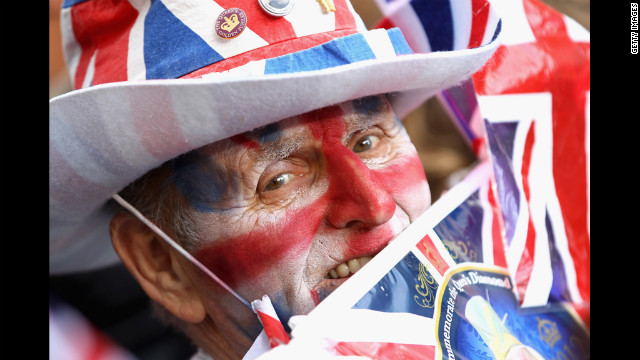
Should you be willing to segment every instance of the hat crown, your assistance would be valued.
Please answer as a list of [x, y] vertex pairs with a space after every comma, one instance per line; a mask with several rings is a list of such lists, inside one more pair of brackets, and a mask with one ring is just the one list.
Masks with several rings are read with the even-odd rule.
[[[63, 40], [66, 59], [74, 89], [112, 82], [196, 77], [215, 72], [227, 71], [254, 61], [275, 57], [309, 48], [336, 38], [367, 30], [348, 0], [333, 0], [335, 11], [327, 11], [320, 0], [288, 0], [294, 3], [288, 14], [283, 16], [272, 16], [261, 6], [259, 0], [162, 0], [96, 0], [74, 1], [63, 2], [61, 13]], [[236, 30], [235, 36], [226, 37], [219, 34], [221, 28]], [[222, 13], [233, 8], [240, 10], [226, 16]]]

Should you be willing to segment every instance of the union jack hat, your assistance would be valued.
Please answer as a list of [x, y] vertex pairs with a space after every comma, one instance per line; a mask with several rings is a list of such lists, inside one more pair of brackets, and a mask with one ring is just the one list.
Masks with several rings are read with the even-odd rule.
[[[282, 119], [341, 102], [375, 94], [392, 93], [392, 106], [401, 119], [427, 98], [468, 78], [490, 58], [498, 46], [501, 20], [485, 0], [396, 0], [395, 17], [425, 21], [418, 30], [419, 49], [412, 48], [398, 28], [368, 30], [347, 0], [65, 0], [61, 10], [61, 26], [65, 56], [74, 90], [50, 100], [49, 130], [50, 192], [50, 274], [59, 274], [98, 268], [118, 262], [109, 240], [109, 224], [112, 214], [105, 205], [113, 195], [150, 170], [179, 155], [205, 145]], [[413, 3], [420, 3], [421, 15], [416, 17]]]

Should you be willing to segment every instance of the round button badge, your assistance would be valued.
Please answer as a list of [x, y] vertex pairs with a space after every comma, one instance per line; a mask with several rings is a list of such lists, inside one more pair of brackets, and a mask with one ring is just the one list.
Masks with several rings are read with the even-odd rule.
[[284, 16], [290, 13], [295, 1], [293, 0], [258, 0], [262, 8], [268, 13], [274, 16]]
[[243, 10], [236, 8], [230, 8], [223, 11], [216, 19], [215, 26], [216, 33], [221, 37], [227, 39], [234, 38], [241, 34], [246, 27], [247, 23], [247, 17]]

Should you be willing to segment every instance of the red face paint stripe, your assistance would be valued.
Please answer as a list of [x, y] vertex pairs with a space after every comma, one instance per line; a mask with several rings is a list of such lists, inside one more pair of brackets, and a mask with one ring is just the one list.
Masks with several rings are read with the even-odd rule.
[[247, 137], [243, 134], [239, 134], [234, 136], [230, 138], [229, 139], [235, 143], [240, 145], [246, 149], [256, 149], [260, 148], [260, 145], [255, 141]]
[[281, 223], [254, 231], [248, 234], [226, 239], [216, 239], [214, 244], [196, 252], [196, 257], [231, 287], [254, 280], [282, 259], [306, 253], [310, 247], [321, 221], [323, 205], [321, 199], [312, 204], [297, 211], [293, 211], [285, 216], [286, 220]]

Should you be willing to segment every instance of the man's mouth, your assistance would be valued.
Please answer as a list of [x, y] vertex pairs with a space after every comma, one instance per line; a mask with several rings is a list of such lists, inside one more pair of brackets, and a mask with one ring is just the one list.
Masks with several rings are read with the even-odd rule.
[[352, 275], [358, 271], [376, 255], [369, 255], [348, 260], [338, 265], [327, 273], [324, 277], [311, 291], [315, 304], [317, 305], [334, 291], [338, 287], [348, 280]]
[[346, 262], [340, 264], [333, 269], [328, 272], [325, 276], [326, 279], [334, 279], [345, 278], [355, 273], [367, 263], [372, 259], [372, 256], [365, 256], [357, 258], [351, 259]]

